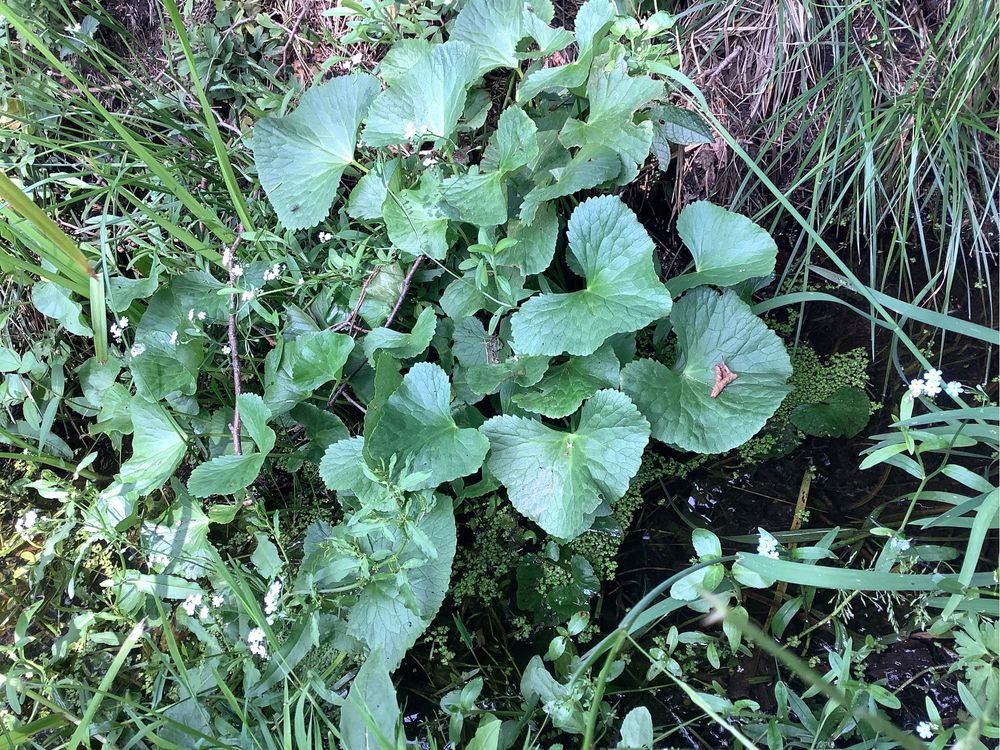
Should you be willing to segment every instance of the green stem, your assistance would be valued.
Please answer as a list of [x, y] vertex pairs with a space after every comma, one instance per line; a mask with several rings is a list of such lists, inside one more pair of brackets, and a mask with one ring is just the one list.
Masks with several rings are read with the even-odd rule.
[[0, 459], [17, 460], [32, 462], [64, 470], [95, 481], [102, 481], [108, 478], [104, 476], [83, 468], [78, 471], [74, 465], [64, 460], [42, 454], [29, 454], [6, 452], [0, 452]]
[[611, 668], [628, 635], [627, 630], [620, 628], [614, 632], [610, 650], [595, 684], [592, 700], [587, 717], [582, 746], [582, 750], [590, 750], [593, 745], [597, 719]]

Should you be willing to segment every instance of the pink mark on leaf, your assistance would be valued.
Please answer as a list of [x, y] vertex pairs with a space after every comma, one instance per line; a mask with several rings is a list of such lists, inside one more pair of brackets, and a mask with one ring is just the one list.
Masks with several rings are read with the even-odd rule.
[[735, 373], [723, 362], [719, 362], [714, 368], [715, 374], [715, 382], [710, 393], [711, 398], [717, 398], [729, 384], [736, 380], [739, 376]]

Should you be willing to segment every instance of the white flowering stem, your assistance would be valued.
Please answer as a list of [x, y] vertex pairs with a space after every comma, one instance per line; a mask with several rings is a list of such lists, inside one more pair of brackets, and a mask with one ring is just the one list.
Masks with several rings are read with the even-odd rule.
[[238, 227], [235, 241], [225, 256], [230, 285], [234, 290], [230, 297], [230, 312], [228, 318], [228, 340], [229, 352], [233, 375], [234, 391], [234, 413], [231, 430], [235, 455], [242, 455], [241, 440], [241, 424], [238, 401], [241, 391], [241, 374], [238, 347], [236, 317], [239, 301], [235, 291], [236, 277], [233, 271], [235, 254], [240, 242], [242, 227]]

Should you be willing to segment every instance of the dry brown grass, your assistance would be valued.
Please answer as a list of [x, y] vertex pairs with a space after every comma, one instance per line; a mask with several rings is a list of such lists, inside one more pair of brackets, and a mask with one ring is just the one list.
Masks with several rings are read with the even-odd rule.
[[[870, 72], [873, 83], [887, 100], [904, 93], [926, 49], [930, 32], [940, 23], [943, 3], [937, 3], [930, 18], [921, 0], [895, 3], [900, 22], [895, 28], [883, 29], [868, 4], [857, 2], [847, 24], [830, 16], [828, 10], [804, 0], [747, 0], [710, 6], [683, 18], [681, 35], [685, 40], [682, 66], [704, 93], [714, 113], [753, 157], [763, 150], [780, 151], [791, 139], [803, 136], [772, 178], [779, 187], [788, 187], [788, 180], [801, 165], [801, 159], [825, 126], [826, 101], [839, 82], [827, 78], [841, 55], [848, 55], [847, 65], [853, 69], [864, 65]], [[727, 203], [736, 195], [746, 169], [720, 141], [688, 149], [681, 178], [683, 203], [704, 197]]]

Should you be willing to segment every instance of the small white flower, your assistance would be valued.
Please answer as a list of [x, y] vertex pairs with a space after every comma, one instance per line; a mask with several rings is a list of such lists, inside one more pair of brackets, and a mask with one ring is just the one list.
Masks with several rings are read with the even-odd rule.
[[207, 318], [206, 312], [200, 310], [197, 314], [197, 318], [199, 321], [203, 321]]
[[944, 391], [950, 398], [958, 398], [963, 391], [963, 385], [958, 381], [949, 381], [944, 387]]
[[115, 341], [120, 341], [124, 332], [129, 326], [129, 321], [127, 317], [122, 317], [116, 324], [112, 324], [110, 331]]
[[909, 393], [913, 398], [917, 398], [924, 394], [925, 384], [922, 379], [914, 379], [910, 381], [909, 388]]
[[231, 271], [232, 275], [235, 277], [242, 277], [244, 274], [244, 270], [242, 266], [238, 265], [233, 265]]
[[171, 345], [176, 345], [178, 338], [178, 331], [174, 330], [171, 334], [169, 340]]
[[252, 290], [242, 292], [241, 299], [246, 302], [253, 300], [255, 296], [255, 292]]
[[263, 280], [267, 282], [275, 280], [279, 278], [284, 269], [284, 266], [276, 263], [270, 268], [264, 271], [263, 276]]
[[130, 355], [134, 358], [139, 356], [145, 352], [146, 348], [144, 344], [140, 343], [135, 343], [130, 349]]
[[210, 609], [206, 606], [202, 606], [199, 613], [199, 618], [202, 620], [206, 620], [210, 618], [211, 614]]
[[81, 32], [82, 28], [81, 23], [78, 22], [65, 27], [65, 31], [70, 35], [76, 36], [75, 35]]
[[928, 385], [934, 384], [939, 386], [942, 382], [942, 370], [932, 368], [924, 374], [924, 379]]
[[929, 721], [924, 720], [918, 723], [916, 727], [916, 732], [920, 738], [927, 740], [932, 739], [937, 729], [937, 725]]
[[777, 543], [775, 539], [769, 535], [761, 533], [759, 536], [759, 541], [757, 549], [757, 553], [777, 560], [779, 556], [777, 549]]
[[275, 620], [275, 619], [274, 615], [269, 615], [265, 617], [267, 624], [272, 625], [274, 624]]
[[222, 263], [227, 269], [232, 260], [232, 247], [227, 247], [224, 251], [222, 255]]
[[422, 162], [424, 167], [430, 167], [438, 161], [432, 157], [426, 157]]
[[321, 243], [328, 242], [333, 239], [333, 235], [328, 232], [322, 231], [318, 233], [318, 238]]
[[265, 634], [262, 628], [256, 627], [248, 632], [247, 640], [251, 653], [262, 658], [267, 658], [267, 650], [265, 642]]
[[225, 600], [223, 595], [219, 594], [212, 595], [211, 603], [213, 607], [217, 608], [223, 605]]
[[925, 384], [924, 392], [926, 396], [933, 398], [942, 392], [941, 384], [937, 383], [932, 383], [931, 381], [927, 381]]
[[417, 130], [415, 124], [411, 121], [406, 124], [404, 131], [404, 137], [406, 140], [410, 140], [414, 138], [417, 134]]
[[900, 552], [910, 549], [911, 545], [911, 540], [904, 538], [897, 538], [895, 537], [891, 539], [890, 544], [891, 548], [895, 551]]
[[193, 617], [196, 610], [202, 606], [202, 600], [203, 598], [201, 594], [194, 594], [187, 597], [182, 604], [182, 607], [189, 617]]
[[15, 531], [23, 536], [37, 523], [38, 518], [38, 514], [36, 510], [32, 509], [24, 513], [15, 523]]
[[223, 355], [229, 356], [231, 353], [231, 348], [228, 344], [221, 346], [221, 351]]
[[193, 308], [188, 310], [188, 319], [189, 321], [193, 321], [195, 317], [196, 313], [194, 309]]
[[305, 282], [303, 278], [299, 278], [297, 282], [297, 285], [304, 285]]
[[361, 65], [363, 58], [361, 53], [357, 52], [351, 56], [350, 60], [351, 64], [356, 65]]

